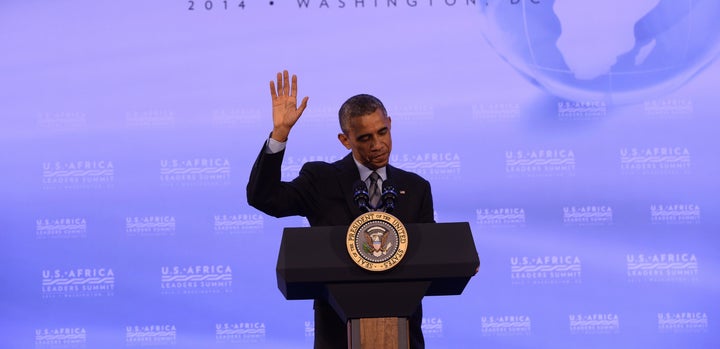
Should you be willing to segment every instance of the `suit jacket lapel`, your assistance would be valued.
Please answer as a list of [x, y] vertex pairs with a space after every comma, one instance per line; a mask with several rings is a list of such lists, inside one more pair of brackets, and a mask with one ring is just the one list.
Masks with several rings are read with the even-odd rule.
[[398, 171], [398, 169], [388, 164], [386, 168], [386, 171], [388, 179], [391, 179], [399, 195], [401, 190], [405, 191], [405, 187], [400, 187], [400, 185], [404, 185], [403, 181], [401, 177], [401, 172]]

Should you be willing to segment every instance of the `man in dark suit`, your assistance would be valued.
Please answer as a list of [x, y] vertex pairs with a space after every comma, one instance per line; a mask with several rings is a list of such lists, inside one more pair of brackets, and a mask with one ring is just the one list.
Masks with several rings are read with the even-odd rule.
[[[306, 216], [311, 226], [348, 225], [363, 212], [353, 201], [354, 182], [364, 180], [372, 192], [372, 184], [381, 189], [382, 181], [391, 178], [398, 192], [398, 196], [393, 214], [404, 223], [434, 223], [433, 206], [430, 184], [419, 175], [388, 165], [392, 147], [391, 128], [391, 119], [381, 101], [372, 96], [364, 94], [352, 97], [343, 104], [339, 111], [340, 133], [337, 138], [351, 153], [335, 163], [311, 162], [304, 164], [298, 176], [290, 182], [281, 182], [281, 166], [288, 134], [307, 106], [308, 97], [303, 98], [301, 104], [297, 106], [297, 78], [294, 74], [290, 80], [288, 72], [277, 73], [277, 87], [274, 81], [270, 82], [273, 110], [273, 130], [263, 147], [252, 169], [247, 187], [247, 198], [250, 205], [269, 215], [280, 217], [295, 215]], [[347, 347], [347, 326], [324, 300], [316, 300], [314, 305], [315, 311], [315, 348], [337, 349]], [[421, 331], [422, 307], [420, 306], [410, 319], [410, 348], [424, 348], [424, 339]], [[379, 177], [374, 184], [370, 181], [376, 172]]]

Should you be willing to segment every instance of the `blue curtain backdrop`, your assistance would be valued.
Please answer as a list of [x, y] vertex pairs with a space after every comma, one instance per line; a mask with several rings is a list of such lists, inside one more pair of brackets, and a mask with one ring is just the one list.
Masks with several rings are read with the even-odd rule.
[[305, 161], [339, 159], [347, 153], [337, 139], [337, 107], [352, 94], [371, 93], [383, 100], [393, 121], [394, 148], [390, 163], [426, 177], [432, 183], [437, 222], [470, 222], [482, 265], [461, 296], [426, 298], [423, 328], [429, 348], [720, 348], [719, 159], [720, 65], [714, 62], [720, 46], [720, 4], [715, 0], [290, 0], [260, 1], [222, 0], [89, 1], [3, 0], [0, 11], [0, 348], [310, 348], [315, 334], [311, 301], [286, 301], [276, 287], [275, 266], [282, 228], [308, 225], [302, 217], [271, 218], [246, 205], [245, 186], [253, 162], [271, 128], [269, 81], [283, 68], [299, 76], [299, 96], [310, 96], [309, 106], [290, 136], [282, 177], [291, 180]]

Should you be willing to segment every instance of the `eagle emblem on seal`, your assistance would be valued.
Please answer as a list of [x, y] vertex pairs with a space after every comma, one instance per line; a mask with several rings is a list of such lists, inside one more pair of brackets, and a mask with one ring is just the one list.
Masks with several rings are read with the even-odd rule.
[[408, 238], [406, 229], [396, 217], [388, 213], [367, 212], [359, 216], [350, 224], [346, 237], [346, 246], [350, 257], [359, 267], [373, 272], [391, 269], [402, 260], [407, 250]]
[[392, 242], [387, 242], [388, 236], [387, 232], [383, 227], [376, 226], [368, 229], [364, 233], [365, 237], [365, 241], [363, 244], [363, 248], [365, 252], [370, 253], [375, 257], [379, 257], [386, 254], [388, 250], [392, 247]]

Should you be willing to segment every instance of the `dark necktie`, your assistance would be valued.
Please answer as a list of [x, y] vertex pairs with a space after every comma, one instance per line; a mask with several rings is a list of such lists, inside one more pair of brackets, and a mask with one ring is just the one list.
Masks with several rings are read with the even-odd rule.
[[380, 190], [378, 188], [378, 184], [377, 182], [380, 177], [377, 173], [373, 171], [370, 175], [369, 196], [370, 205], [374, 208], [377, 208], [379, 204], [381, 196]]

